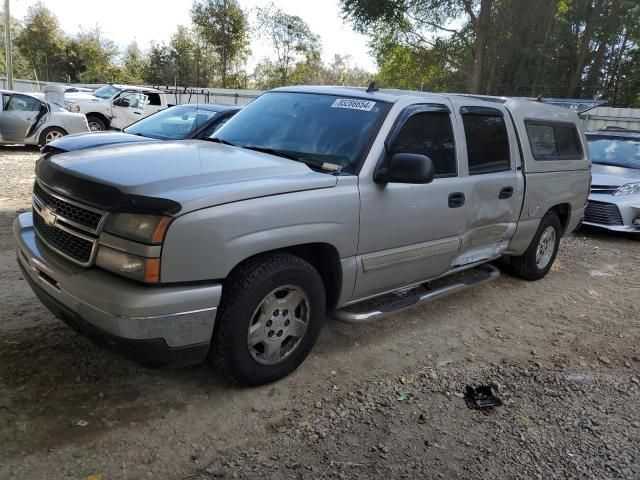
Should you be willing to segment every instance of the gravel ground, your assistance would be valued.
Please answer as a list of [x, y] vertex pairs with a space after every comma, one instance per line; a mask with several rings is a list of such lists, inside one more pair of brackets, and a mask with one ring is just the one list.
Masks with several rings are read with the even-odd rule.
[[[0, 147], [0, 317], [0, 479], [134, 479], [289, 478], [293, 479], [362, 478], [537, 478], [640, 479], [640, 242], [637, 238], [585, 230], [564, 239], [554, 268], [545, 279], [530, 284], [504, 275], [499, 280], [430, 304], [413, 308], [368, 326], [351, 326], [327, 320], [317, 347], [299, 370], [277, 384], [246, 390], [231, 386], [205, 366], [179, 370], [147, 370], [100, 349], [63, 326], [38, 303], [17, 269], [10, 223], [18, 212], [28, 209], [36, 150]], [[489, 413], [468, 409], [461, 395], [467, 384], [492, 383], [504, 404]]]

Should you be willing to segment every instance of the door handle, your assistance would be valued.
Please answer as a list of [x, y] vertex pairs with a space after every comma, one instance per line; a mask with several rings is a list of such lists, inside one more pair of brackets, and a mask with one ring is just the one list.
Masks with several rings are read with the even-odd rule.
[[132, 112], [136, 115], [141, 115], [141, 113], [139, 112]]
[[460, 192], [453, 192], [455, 193], [450, 193], [448, 197], [448, 204], [449, 208], [458, 208], [464, 205], [465, 201], [465, 197], [464, 193]]
[[499, 199], [506, 199], [511, 198], [514, 192], [514, 188], [511, 186], [507, 186], [502, 188], [499, 194]]

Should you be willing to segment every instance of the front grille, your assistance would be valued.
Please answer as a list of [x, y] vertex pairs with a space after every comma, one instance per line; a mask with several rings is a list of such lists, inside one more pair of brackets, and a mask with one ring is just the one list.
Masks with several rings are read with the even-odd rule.
[[587, 222], [606, 225], [623, 225], [623, 221], [617, 205], [609, 203], [589, 200], [586, 207], [585, 212], [584, 221]]
[[56, 214], [68, 220], [89, 228], [93, 230], [97, 230], [102, 218], [102, 214], [81, 207], [63, 200], [52, 195], [47, 192], [35, 181], [34, 189], [34, 193], [42, 202], [46, 206]]
[[48, 226], [34, 208], [33, 213], [33, 220], [35, 229], [39, 236], [51, 247], [82, 264], [88, 264], [91, 258], [94, 243], [67, 232], [54, 226]]
[[590, 188], [591, 193], [596, 194], [606, 194], [613, 195], [619, 188], [618, 186], [602, 185], [591, 185], [591, 190]]

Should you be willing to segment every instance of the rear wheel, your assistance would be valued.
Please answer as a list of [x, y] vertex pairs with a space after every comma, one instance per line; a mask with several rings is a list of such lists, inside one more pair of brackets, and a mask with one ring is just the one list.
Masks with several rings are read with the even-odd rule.
[[527, 280], [537, 280], [543, 278], [551, 268], [557, 255], [562, 231], [562, 227], [558, 216], [554, 211], [550, 211], [543, 217], [531, 243], [526, 251], [522, 256], [516, 257], [509, 257], [509, 262], [513, 274]]
[[87, 120], [89, 127], [90, 131], [103, 131], [107, 129], [107, 125], [104, 119], [98, 116], [94, 115], [87, 115]]
[[211, 359], [214, 366], [235, 382], [248, 386], [255, 386], [281, 379], [296, 369], [308, 355], [316, 341], [325, 315], [325, 291], [321, 277], [311, 265], [299, 257], [284, 253], [277, 253], [257, 257], [242, 265], [233, 272], [224, 284], [222, 301], [216, 320], [216, 326], [212, 340]]
[[57, 127], [49, 127], [42, 132], [40, 136], [39, 143], [41, 146], [45, 145], [68, 134], [64, 129]]

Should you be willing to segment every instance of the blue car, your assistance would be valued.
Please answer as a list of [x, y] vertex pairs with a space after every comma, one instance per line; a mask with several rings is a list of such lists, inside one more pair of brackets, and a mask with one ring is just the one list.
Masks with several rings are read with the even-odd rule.
[[51, 154], [81, 150], [109, 145], [142, 142], [208, 138], [241, 108], [236, 106], [208, 104], [184, 104], [165, 109], [147, 117], [129, 126], [121, 131], [104, 131], [65, 136], [44, 146], [41, 152]]

